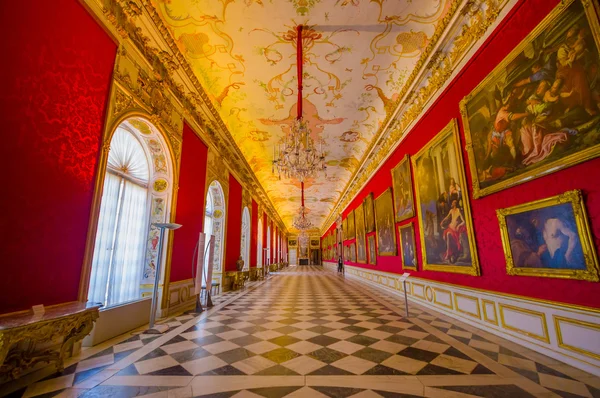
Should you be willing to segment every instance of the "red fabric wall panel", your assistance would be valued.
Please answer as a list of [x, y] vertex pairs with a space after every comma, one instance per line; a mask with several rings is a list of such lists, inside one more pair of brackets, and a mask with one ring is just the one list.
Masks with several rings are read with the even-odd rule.
[[227, 210], [226, 249], [226, 256], [225, 271], [233, 271], [237, 270], [236, 262], [240, 255], [241, 235], [242, 213], [242, 185], [236, 180], [234, 176], [230, 174], [229, 177], [229, 194]]
[[117, 46], [76, 0], [59, 0], [48, 2], [24, 0], [0, 4], [1, 53], [7, 57], [1, 66], [0, 117], [3, 132], [0, 159], [3, 172], [2, 216], [0, 220], [0, 250], [2, 254], [3, 274], [0, 280], [0, 313], [23, 309], [42, 303], [46, 305], [77, 300], [100, 145], [111, 78]]
[[[470, 199], [475, 235], [482, 276], [477, 277], [448, 273], [418, 270], [414, 275], [429, 279], [477, 288], [600, 308], [600, 284], [580, 281], [532, 277], [510, 276], [506, 275], [506, 265], [495, 210], [559, 194], [572, 189], [584, 190], [586, 204], [596, 245], [600, 250], [600, 180], [594, 177], [600, 169], [600, 159], [595, 159], [476, 200]], [[407, 153], [413, 155], [436, 135], [453, 117], [459, 120], [465, 168], [469, 192], [471, 179], [464, 147], [464, 132], [459, 110], [459, 101], [476, 87], [510, 52], [557, 4], [559, 0], [526, 0], [518, 4], [425, 115], [388, 160], [366, 185], [343, 213], [344, 217], [361, 203], [365, 196], [372, 191], [375, 198], [391, 185], [391, 170]], [[397, 257], [378, 257], [376, 266], [357, 264], [362, 267], [401, 274], [401, 258]], [[415, 222], [416, 241], [420, 264], [422, 264], [417, 217], [401, 222]]]
[[266, 253], [264, 249], [268, 248], [267, 247], [267, 223], [268, 221], [266, 213], [263, 213], [263, 243], [262, 247], [263, 247], [262, 261], [263, 265], [266, 264]]
[[252, 199], [251, 218], [251, 229], [250, 252], [250, 267], [257, 267], [258, 233], [258, 219], [259, 221], [258, 212], [258, 204]]
[[198, 240], [199, 234], [202, 230], [205, 213], [205, 193], [207, 160], [208, 148], [188, 125], [184, 123], [182, 149], [176, 213], [176, 222], [182, 224], [182, 228], [174, 232], [173, 250], [172, 254], [170, 280], [177, 281], [188, 279], [192, 277], [192, 259], [194, 250]]

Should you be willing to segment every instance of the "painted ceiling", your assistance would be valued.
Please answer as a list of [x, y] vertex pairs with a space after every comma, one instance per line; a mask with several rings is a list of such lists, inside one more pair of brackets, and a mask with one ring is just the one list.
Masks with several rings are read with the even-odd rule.
[[322, 141], [326, 153], [327, 173], [305, 182], [305, 194], [309, 217], [315, 226], [321, 226], [342, 194], [348, 182], [360, 163], [370, 143], [377, 135], [388, 115], [393, 112], [400, 92], [439, 23], [448, 11], [452, 0], [151, 0], [210, 98], [288, 229], [297, 214], [301, 201], [300, 182], [273, 176], [271, 164], [273, 148], [290, 128], [296, 115], [297, 99], [297, 74], [296, 65], [297, 25], [303, 25], [303, 112], [315, 142]]

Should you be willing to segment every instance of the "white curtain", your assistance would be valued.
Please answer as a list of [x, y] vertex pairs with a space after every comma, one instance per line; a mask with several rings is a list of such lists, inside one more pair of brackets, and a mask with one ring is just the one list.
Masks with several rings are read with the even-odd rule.
[[116, 234], [114, 256], [112, 263], [111, 278], [109, 282], [108, 306], [113, 305], [140, 298], [139, 291], [144, 265], [146, 241], [146, 233], [148, 229], [147, 204], [147, 191], [144, 187], [125, 181], [123, 191], [123, 197]]
[[107, 307], [119, 304], [140, 298], [140, 283], [144, 266], [146, 242], [149, 218], [147, 185], [150, 171], [147, 157], [140, 141], [131, 132], [118, 127], [111, 141], [95, 244], [88, 297], [88, 301], [102, 303]]
[[88, 297], [88, 301], [96, 303], [105, 303], [106, 297], [110, 263], [113, 252], [113, 246], [115, 234], [116, 220], [115, 215], [118, 209], [121, 178], [111, 173], [106, 173], [100, 211], [94, 250]]

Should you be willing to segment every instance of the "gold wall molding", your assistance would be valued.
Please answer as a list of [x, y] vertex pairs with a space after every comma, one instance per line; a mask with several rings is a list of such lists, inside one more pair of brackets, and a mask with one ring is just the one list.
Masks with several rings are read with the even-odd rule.
[[[406, 281], [412, 285], [424, 285], [425, 296], [415, 295], [409, 290], [409, 301], [419, 304], [524, 346], [593, 374], [600, 376], [600, 356], [595, 342], [600, 334], [600, 309], [536, 299], [439, 282], [411, 276]], [[362, 281], [403, 297], [399, 280], [402, 275], [347, 265], [345, 271], [348, 278]], [[435, 292], [432, 303], [427, 294], [430, 290], [448, 292], [454, 304], [451, 308], [435, 299]], [[482, 307], [478, 317], [473, 307], [466, 312], [461, 300], [465, 298], [478, 302]], [[325, 269], [335, 272], [338, 264], [332, 261], [324, 261]], [[393, 287], [389, 281], [394, 280]]]
[[438, 26], [427, 47], [423, 52], [414, 70], [401, 91], [394, 109], [383, 124], [360, 161], [360, 165], [353, 174], [328, 217], [320, 228], [323, 235], [335, 221], [337, 215], [345, 209], [398, 146], [423, 114], [427, 107], [433, 103], [444, 87], [461, 68], [466, 55], [477, 47], [491, 31], [491, 27], [499, 21], [499, 16], [507, 12], [517, 2], [514, 0], [469, 0], [453, 2], [452, 8]]

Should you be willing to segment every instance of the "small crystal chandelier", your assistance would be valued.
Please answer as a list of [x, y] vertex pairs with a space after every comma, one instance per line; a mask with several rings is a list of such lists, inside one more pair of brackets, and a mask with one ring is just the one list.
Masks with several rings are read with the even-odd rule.
[[302, 44], [302, 24], [297, 27], [297, 54], [298, 88], [297, 117], [290, 129], [283, 139], [281, 145], [273, 147], [272, 173], [274, 174], [276, 169], [280, 180], [282, 175], [286, 178], [294, 178], [302, 182], [308, 178], [316, 176], [319, 171], [326, 172], [325, 157], [322, 148], [322, 140], [319, 144], [318, 151], [314, 141], [311, 137], [311, 132], [307, 122], [303, 119], [302, 106], [303, 99], [302, 94], [302, 69], [303, 65]]
[[298, 216], [295, 218], [292, 224], [293, 227], [301, 231], [303, 231], [311, 228], [313, 226], [312, 225], [311, 221], [306, 218], [306, 213], [305, 215], [306, 208], [303, 206], [301, 206], [299, 212]]
[[301, 205], [298, 216], [294, 219], [292, 224], [297, 230], [304, 231], [309, 229], [312, 227], [312, 223], [306, 217], [306, 209], [304, 203], [304, 182], [301, 182]]
[[299, 243], [300, 247], [307, 247], [309, 242], [309, 237], [307, 232], [305, 231], [301, 231], [298, 238]]

